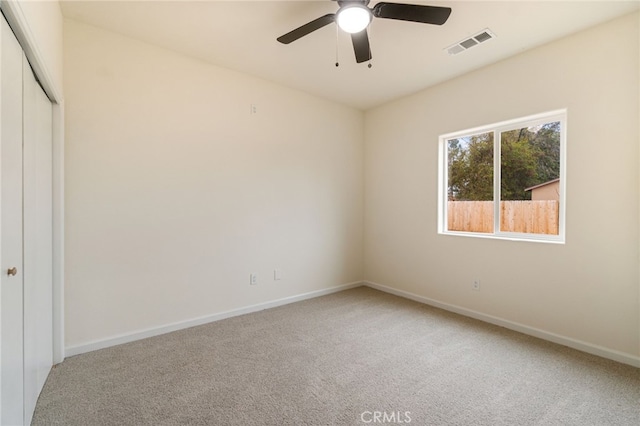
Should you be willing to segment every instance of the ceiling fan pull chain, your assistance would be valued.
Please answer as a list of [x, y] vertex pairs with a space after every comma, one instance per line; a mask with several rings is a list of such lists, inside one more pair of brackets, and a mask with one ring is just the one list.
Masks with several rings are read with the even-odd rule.
[[335, 66], [338, 67], [339, 67], [339, 58], [338, 54], [339, 36], [339, 29], [337, 25], [336, 26], [336, 59]]
[[[375, 33], [374, 29], [375, 25], [371, 22], [368, 28], [368, 35], [370, 42], [370, 47], [375, 38], [374, 33]], [[371, 64], [372, 59], [371, 50], [370, 48], [370, 58], [368, 62], [367, 66], [370, 70], [372, 67], [372, 62]]]

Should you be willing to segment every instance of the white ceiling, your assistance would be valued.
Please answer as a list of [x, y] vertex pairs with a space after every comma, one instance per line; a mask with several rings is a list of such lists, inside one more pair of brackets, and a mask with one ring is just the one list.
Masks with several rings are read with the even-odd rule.
[[[349, 36], [343, 33], [338, 34], [333, 23], [288, 45], [277, 42], [277, 37], [326, 13], [334, 13], [339, 5], [331, 0], [264, 1], [186, 1], [139, 0], [135, 1], [61, 1], [64, 16], [192, 56], [213, 64], [252, 75], [361, 109], [368, 109], [398, 97], [409, 94], [596, 24], [638, 10], [640, 0], [608, 1], [523, 1], [427, 1], [401, 0], [396, 2], [452, 7], [453, 11], [447, 23], [438, 26], [375, 18], [369, 29], [372, 54], [372, 69], [365, 64], [356, 64]], [[448, 55], [444, 49], [480, 31], [488, 27], [497, 37], [455, 56]], [[335, 67], [337, 45], [340, 67]], [[369, 8], [379, 1], [372, 0]]]

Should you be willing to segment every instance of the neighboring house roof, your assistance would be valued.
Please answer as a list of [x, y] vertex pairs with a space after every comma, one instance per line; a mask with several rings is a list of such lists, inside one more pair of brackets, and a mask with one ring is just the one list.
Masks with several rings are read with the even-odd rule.
[[542, 183], [525, 189], [524, 191], [529, 191], [535, 189], [551, 184], [555, 183], [560, 181], [560, 178], [558, 178]]

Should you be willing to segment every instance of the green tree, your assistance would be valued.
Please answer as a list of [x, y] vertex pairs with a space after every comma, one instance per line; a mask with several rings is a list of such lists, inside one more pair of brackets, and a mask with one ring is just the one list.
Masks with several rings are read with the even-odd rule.
[[448, 158], [449, 174], [449, 199], [461, 200], [484, 201], [493, 199], [493, 132], [463, 138], [448, 140], [449, 154]]
[[560, 122], [551, 122], [543, 125], [535, 134], [531, 142], [538, 154], [536, 175], [537, 184], [543, 183], [555, 179], [559, 178], [560, 166]]
[[521, 200], [530, 199], [530, 192], [525, 191], [526, 188], [535, 184], [538, 155], [537, 150], [532, 146], [531, 141], [532, 133], [525, 128], [500, 133], [501, 135], [501, 200]]
[[[501, 132], [500, 158], [501, 200], [530, 200], [531, 192], [524, 189], [558, 178], [560, 166], [560, 122], [551, 122], [538, 127], [523, 128]], [[493, 132], [486, 133], [448, 140], [448, 196], [450, 200], [485, 201], [493, 199]]]

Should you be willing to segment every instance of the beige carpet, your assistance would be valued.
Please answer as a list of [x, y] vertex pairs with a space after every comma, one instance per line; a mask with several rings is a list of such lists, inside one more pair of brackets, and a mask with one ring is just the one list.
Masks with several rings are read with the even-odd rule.
[[53, 370], [38, 401], [33, 425], [369, 425], [380, 424], [457, 425], [640, 425], [640, 370], [364, 287], [69, 358]]

